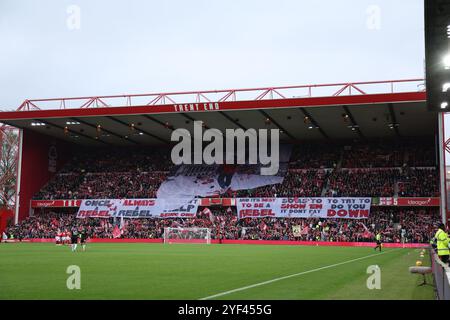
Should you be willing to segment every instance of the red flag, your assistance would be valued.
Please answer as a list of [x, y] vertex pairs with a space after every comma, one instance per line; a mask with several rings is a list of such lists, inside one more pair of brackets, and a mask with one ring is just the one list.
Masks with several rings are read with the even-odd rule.
[[261, 223], [261, 227], [263, 231], [266, 231], [268, 227], [267, 226], [264, 222], [263, 220]]
[[302, 230], [301, 233], [303, 235], [307, 235], [309, 232], [309, 226], [306, 225]]
[[203, 214], [208, 215], [209, 215], [209, 220], [210, 218], [211, 223], [214, 223], [215, 218], [213, 214], [210, 209], [206, 207], [202, 212]]
[[118, 226], [116, 225], [114, 228], [112, 233], [114, 238], [119, 238], [121, 236], [121, 232]]
[[171, 228], [172, 227], [180, 227], [181, 226], [179, 222], [175, 220], [172, 222]]
[[366, 231], [368, 231], [368, 229], [365, 225], [365, 224], [361, 222], [361, 224], [365, 230]]
[[363, 237], [368, 238], [372, 238], [373, 236], [373, 234], [369, 231], [367, 230], [363, 232]]

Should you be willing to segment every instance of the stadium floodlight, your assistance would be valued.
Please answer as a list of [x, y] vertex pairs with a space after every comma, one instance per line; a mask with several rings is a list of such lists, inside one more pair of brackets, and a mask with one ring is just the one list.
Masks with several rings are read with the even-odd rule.
[[31, 126], [45, 126], [45, 123], [39, 122], [33, 122], [32, 121]]
[[447, 108], [448, 104], [448, 102], [442, 102], [440, 106], [442, 108], [440, 109], [444, 109]]
[[443, 86], [442, 92], [447, 92], [450, 87], [450, 83], [448, 82], [446, 83], [444, 83]]
[[400, 126], [399, 125], [398, 123], [389, 123], [388, 126], [390, 129], [393, 129]]
[[185, 243], [200, 244], [211, 244], [211, 230], [208, 228], [186, 228], [182, 227], [174, 228], [169, 227], [164, 229], [164, 243], [167, 244]]
[[450, 40], [450, 25], [447, 25], [447, 36]]
[[448, 54], [444, 56], [443, 61], [443, 62], [445, 69], [450, 69], [450, 54]]

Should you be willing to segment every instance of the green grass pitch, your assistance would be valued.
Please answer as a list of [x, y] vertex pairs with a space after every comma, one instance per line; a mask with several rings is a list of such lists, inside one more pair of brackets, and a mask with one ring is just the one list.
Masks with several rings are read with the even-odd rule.
[[[408, 267], [414, 265], [419, 258], [419, 249], [386, 249], [380, 254], [371, 248], [302, 246], [252, 245], [200, 245], [178, 244], [174, 245], [117, 243], [105, 244], [98, 243], [88, 244], [86, 252], [71, 252], [69, 247], [50, 244], [0, 244], [0, 299], [199, 299], [214, 296], [213, 299], [435, 299], [432, 285], [418, 286], [422, 281], [421, 276], [409, 274]], [[78, 265], [81, 271], [81, 290], [67, 290], [66, 281], [69, 276], [66, 272], [68, 265]], [[381, 289], [368, 290], [366, 284], [369, 275], [366, 268], [371, 265], [379, 265], [381, 272]], [[255, 286], [267, 281], [295, 274], [295, 276]], [[429, 259], [426, 254], [423, 265], [429, 265]], [[432, 284], [432, 276], [427, 279]]]

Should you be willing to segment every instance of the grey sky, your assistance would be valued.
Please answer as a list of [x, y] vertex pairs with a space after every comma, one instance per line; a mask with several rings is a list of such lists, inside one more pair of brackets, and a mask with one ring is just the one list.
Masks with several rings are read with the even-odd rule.
[[[173, 91], [178, 90], [214, 89], [354, 81], [397, 79], [423, 77], [424, 41], [423, 28], [423, 0], [329, 0], [321, 1], [213, 0], [129, 1], [83, 0], [0, 0], [0, 109], [14, 109], [26, 98], [36, 98]], [[69, 5], [77, 5], [81, 11], [80, 29], [70, 30], [67, 26]], [[368, 29], [367, 22], [373, 17], [367, 10], [372, 4], [380, 8], [380, 29]]]

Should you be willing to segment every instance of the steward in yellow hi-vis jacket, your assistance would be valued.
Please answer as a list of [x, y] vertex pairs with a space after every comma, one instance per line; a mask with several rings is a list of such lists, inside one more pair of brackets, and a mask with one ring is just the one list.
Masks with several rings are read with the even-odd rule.
[[374, 249], [375, 251], [378, 248], [381, 253], [381, 246], [382, 248], [381, 239], [381, 234], [379, 231], [376, 235], [375, 239], [376, 241], [376, 245]]
[[445, 229], [445, 225], [441, 223], [439, 226], [438, 230], [435, 235], [434, 238], [436, 242], [437, 253], [443, 263], [448, 263], [449, 259], [450, 252], [449, 247], [449, 239], [448, 234], [444, 231]]

